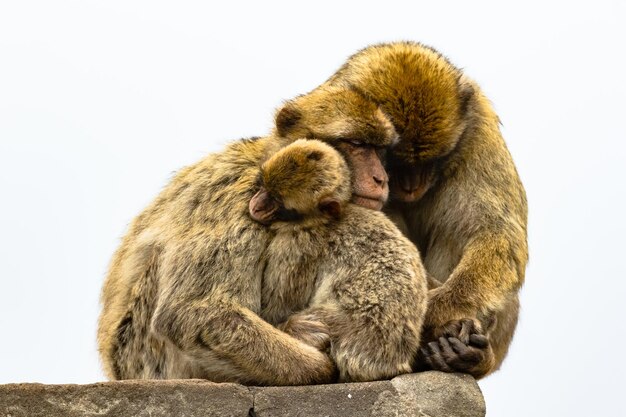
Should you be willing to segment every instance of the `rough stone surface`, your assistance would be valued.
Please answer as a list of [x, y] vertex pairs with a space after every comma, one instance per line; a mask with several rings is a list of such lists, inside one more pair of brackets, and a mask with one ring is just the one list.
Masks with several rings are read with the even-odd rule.
[[194, 417], [206, 416], [225, 417], [233, 416], [247, 417], [253, 405], [253, 396], [248, 388], [235, 384], [219, 384], [197, 380], [145, 381], [129, 381], [109, 382], [86, 385], [64, 385], [16, 384], [0, 385], [0, 416], [5, 417], [58, 417], [92, 416], [121, 417], [139, 416], [144, 417], [177, 416]]
[[312, 417], [338, 416], [381, 417], [401, 416], [438, 417], [477, 417], [485, 415], [485, 403], [476, 381], [468, 375], [427, 372], [399, 376], [390, 381], [312, 386], [255, 388], [254, 412], [257, 417], [272, 417], [303, 416]]
[[107, 417], [128, 416], [235, 417], [330, 416], [381, 417], [401, 416], [438, 417], [477, 417], [485, 415], [485, 404], [477, 384], [472, 377], [466, 375], [427, 372], [400, 376], [390, 381], [293, 387], [246, 387], [235, 384], [217, 384], [202, 380], [136, 381], [109, 382], [85, 385], [0, 384], [0, 417], [11, 417], [102, 416]]

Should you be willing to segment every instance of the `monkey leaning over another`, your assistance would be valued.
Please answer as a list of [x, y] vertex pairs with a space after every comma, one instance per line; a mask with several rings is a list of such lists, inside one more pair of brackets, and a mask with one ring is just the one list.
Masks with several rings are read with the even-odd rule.
[[[444, 284], [429, 291], [429, 304], [424, 326], [422, 357], [433, 370], [468, 372], [478, 378], [497, 370], [507, 353], [517, 322], [519, 309], [518, 292], [523, 283], [528, 256], [527, 239], [527, 204], [525, 192], [499, 129], [499, 119], [488, 100], [477, 85], [434, 49], [412, 42], [396, 42], [371, 46], [356, 53], [326, 82], [312, 91], [288, 102], [281, 111], [292, 117], [276, 119], [276, 131], [283, 136], [317, 138], [319, 114], [308, 102], [314, 97], [318, 108], [325, 98], [331, 103], [338, 89], [352, 92], [378, 107], [391, 122], [400, 139], [389, 150], [386, 166], [390, 177], [390, 203], [384, 210], [418, 247], [428, 274]], [[354, 124], [364, 123], [358, 107], [353, 106], [348, 112], [354, 117]], [[328, 125], [337, 125], [340, 120], [327, 120]], [[352, 144], [368, 140], [355, 137]], [[483, 332], [489, 339], [486, 344]]]
[[[426, 276], [417, 249], [382, 213], [351, 204], [350, 172], [342, 156], [328, 144], [315, 140], [299, 140], [278, 151], [261, 166], [262, 186], [249, 203], [250, 215], [256, 220], [267, 225], [273, 234], [266, 251], [266, 268], [264, 274], [262, 316], [273, 324], [288, 319], [278, 327], [297, 338], [320, 348], [325, 347], [326, 335], [330, 333], [330, 353], [338, 369], [340, 382], [367, 381], [389, 378], [412, 371], [419, 346], [421, 329], [426, 309]], [[304, 309], [295, 313], [287, 307], [296, 304], [307, 304]], [[313, 291], [302, 291], [308, 287]]]
[[[334, 363], [326, 353], [277, 329], [268, 322], [278, 323], [308, 304], [313, 288], [304, 278], [297, 282], [275, 281], [270, 284], [263, 276], [266, 267], [265, 256], [273, 232], [249, 217], [249, 204], [255, 192], [261, 164], [281, 148], [297, 139], [273, 135], [267, 137], [238, 141], [192, 165], [181, 170], [146, 209], [134, 219], [113, 258], [102, 291], [102, 308], [98, 329], [98, 346], [107, 377], [114, 379], [152, 379], [201, 378], [219, 382], [236, 382], [253, 385], [296, 385], [332, 382], [336, 379]], [[350, 169], [352, 200], [367, 207], [380, 209], [388, 196], [388, 179], [380, 158], [380, 150], [398, 138], [391, 124], [377, 106], [351, 91], [331, 88], [334, 92], [330, 100], [326, 94], [306, 98], [315, 120], [306, 120], [308, 129], [325, 138], [342, 153]], [[299, 125], [295, 114], [285, 111], [281, 115], [283, 122], [293, 127]], [[358, 144], [332, 140], [339, 134], [349, 138], [361, 137], [366, 139]], [[296, 294], [293, 299], [268, 296], [271, 292]], [[352, 109], [357, 109], [361, 120], [355, 124]], [[279, 317], [275, 311], [284, 311], [284, 317]]]

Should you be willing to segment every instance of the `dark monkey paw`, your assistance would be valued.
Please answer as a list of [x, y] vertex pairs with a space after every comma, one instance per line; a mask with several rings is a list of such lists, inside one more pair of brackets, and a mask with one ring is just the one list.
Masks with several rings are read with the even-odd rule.
[[424, 369], [429, 369], [447, 372], [459, 372], [468, 373], [477, 378], [484, 376], [492, 368], [494, 360], [493, 353], [488, 337], [484, 335], [479, 325], [472, 319], [451, 320], [436, 332], [441, 336], [422, 346], [418, 355], [418, 361]]

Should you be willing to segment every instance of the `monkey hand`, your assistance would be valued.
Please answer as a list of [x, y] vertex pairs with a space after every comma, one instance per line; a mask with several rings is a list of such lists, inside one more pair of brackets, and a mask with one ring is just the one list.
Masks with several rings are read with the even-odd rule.
[[316, 315], [309, 313], [298, 313], [291, 316], [284, 322], [278, 325], [277, 328], [302, 342], [314, 347], [321, 351], [327, 351], [330, 347], [330, 331], [327, 325], [320, 320]]
[[428, 338], [432, 337], [432, 333], [439, 329], [439, 333], [436, 337], [440, 336], [444, 325], [453, 320], [458, 320], [469, 317], [475, 317], [477, 313], [475, 309], [459, 298], [457, 289], [451, 287], [450, 283], [446, 282], [440, 286], [429, 290], [428, 293], [428, 303], [426, 315], [424, 319], [424, 327]]
[[480, 324], [475, 320], [467, 318], [459, 320], [452, 320], [439, 329], [435, 329], [433, 341], [426, 340], [418, 355], [418, 363], [422, 366], [422, 370], [431, 369], [446, 372], [460, 372], [467, 373], [478, 379], [490, 372], [495, 362], [493, 351], [487, 336], [483, 334]]

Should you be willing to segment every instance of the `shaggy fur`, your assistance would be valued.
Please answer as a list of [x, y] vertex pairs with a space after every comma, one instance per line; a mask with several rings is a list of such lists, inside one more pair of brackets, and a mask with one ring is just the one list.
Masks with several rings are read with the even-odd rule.
[[283, 144], [275, 138], [236, 142], [221, 153], [211, 155], [195, 165], [181, 171], [158, 197], [133, 223], [120, 248], [115, 255], [103, 289], [98, 338], [101, 356], [108, 376], [113, 379], [206, 378], [217, 382], [226, 381], [266, 385], [287, 385], [332, 382], [335, 374], [334, 366], [326, 354], [278, 330], [260, 318], [265, 253], [271, 233], [248, 217], [248, 203], [258, 182], [260, 164]]
[[[451, 371], [462, 370], [481, 377], [497, 369], [506, 355], [517, 321], [519, 304], [517, 293], [523, 282], [528, 255], [527, 242], [527, 204], [524, 190], [500, 132], [498, 117], [476, 83], [470, 80], [439, 53], [428, 47], [413, 42], [399, 42], [368, 47], [352, 56], [327, 82], [310, 93], [318, 106], [341, 89], [360, 95], [364, 100], [345, 112], [353, 117], [357, 126], [368, 118], [359, 116], [360, 110], [375, 104], [390, 120], [400, 140], [389, 152], [387, 170], [390, 176], [391, 202], [386, 211], [420, 250], [428, 273], [445, 284], [430, 290], [424, 337], [426, 352], [440, 364], [436, 369]], [[456, 325], [462, 318], [474, 318], [475, 331], [480, 333], [481, 321], [491, 341], [486, 347], [471, 346], [467, 337], [464, 341], [471, 363], [466, 362], [459, 368], [453, 364], [459, 361], [459, 353], [437, 345], [440, 336], [450, 336], [449, 328], [460, 328]], [[301, 104], [299, 111], [301, 121], [315, 120], [315, 111]], [[296, 98], [297, 103], [307, 103], [306, 95]], [[336, 123], [325, 116], [324, 121], [332, 126]], [[307, 131], [306, 122], [299, 131]]]
[[[155, 379], [180, 378], [201, 378], [261, 385], [292, 385], [331, 382], [336, 378], [334, 364], [325, 353], [278, 330], [259, 316], [265, 308], [296, 311], [304, 307], [300, 301], [303, 296], [296, 291], [295, 299], [278, 298], [263, 302], [261, 297], [284, 291], [280, 286], [293, 284], [265, 279], [267, 249], [274, 232], [252, 220], [248, 213], [249, 202], [261, 182], [259, 167], [274, 153], [297, 138], [268, 137], [234, 142], [222, 152], [210, 155], [201, 161], [180, 171], [149, 207], [134, 220], [113, 258], [102, 292], [102, 309], [98, 331], [99, 350], [107, 376], [112, 379], [150, 378]], [[369, 106], [371, 114], [360, 108], [367, 124], [360, 127], [359, 134], [376, 138], [381, 146], [391, 144], [395, 136], [389, 120], [380, 113], [377, 106]], [[350, 167], [354, 186], [364, 186], [372, 155], [382, 170], [380, 161], [373, 152], [370, 158], [353, 158]], [[336, 109], [349, 108], [348, 102], [354, 99], [353, 93], [335, 95], [332, 100], [326, 100], [327, 105]], [[333, 114], [337, 123], [333, 129], [350, 121], [340, 110]], [[293, 113], [283, 113], [283, 120], [292, 121], [291, 128], [299, 124]], [[302, 292], [309, 291], [309, 284], [302, 282]], [[385, 178], [383, 189], [385, 196], [388, 189]]]
[[[300, 299], [299, 306], [305, 309], [290, 317], [283, 329], [298, 338], [311, 336], [301, 329], [317, 319], [328, 325], [331, 342], [330, 351], [339, 371], [340, 381], [366, 381], [390, 378], [402, 373], [411, 372], [419, 345], [421, 329], [426, 309], [426, 278], [417, 249], [382, 213], [349, 204], [349, 170], [337, 151], [322, 142], [301, 140], [282, 149], [262, 166], [264, 187], [283, 202], [285, 207], [296, 208], [303, 217], [297, 221], [276, 221], [270, 225], [275, 234], [268, 245], [262, 315], [274, 324], [285, 320], [294, 306], [284, 302], [276, 303], [276, 299], [289, 300]], [[319, 209], [321, 203], [334, 199], [341, 207], [341, 214], [336, 218]]]

